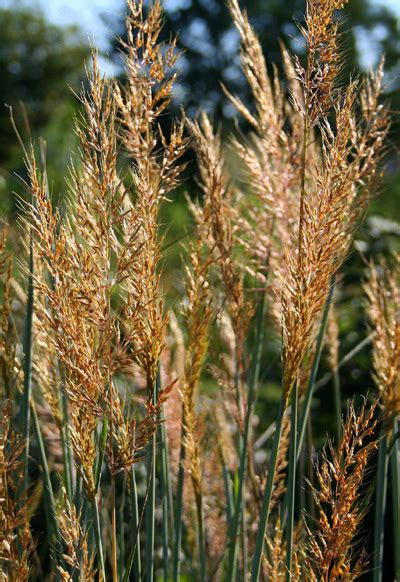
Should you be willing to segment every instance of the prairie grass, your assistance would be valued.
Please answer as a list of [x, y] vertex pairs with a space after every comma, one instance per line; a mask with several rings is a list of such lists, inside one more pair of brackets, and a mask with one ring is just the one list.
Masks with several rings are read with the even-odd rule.
[[[335, 305], [344, 288], [336, 283], [379, 178], [391, 120], [382, 101], [383, 63], [368, 78], [343, 81], [340, 21], [341, 0], [308, 0], [301, 30], [307, 54], [303, 60], [283, 47], [284, 81], [275, 70], [270, 76], [257, 35], [236, 0], [228, 4], [241, 41], [240, 59], [254, 101], [249, 107], [223, 88], [249, 129], [224, 139], [204, 112], [195, 120], [182, 115], [166, 136], [159, 121], [172, 99], [178, 56], [174, 41], [160, 42], [163, 16], [159, 0], [145, 7], [141, 0], [127, 0], [127, 35], [121, 46], [127, 76], [120, 83], [102, 76], [95, 49], [78, 101], [75, 128], [81, 146], [73, 155], [60, 207], [53, 205], [43, 149], [38, 157], [34, 143], [24, 148], [27, 192], [15, 252], [9, 252], [12, 227], [2, 226], [0, 270], [2, 282], [0, 349], [1, 377], [0, 466], [0, 580], [118, 581], [239, 580], [355, 580], [366, 574], [375, 580], [388, 580], [383, 558], [392, 548], [395, 577], [400, 580], [400, 489], [398, 428], [400, 411], [400, 333], [399, 256], [368, 266], [364, 289], [372, 341], [371, 367], [377, 384], [361, 399], [342, 398], [340, 318]], [[200, 199], [186, 198], [194, 229], [185, 240], [178, 302], [170, 307], [162, 207], [174, 202], [174, 191], [182, 183], [188, 147], [196, 152]], [[333, 385], [324, 390], [332, 403], [333, 433], [320, 453], [313, 434], [313, 403], [324, 349]], [[280, 381], [276, 420], [264, 419], [258, 398], [275, 408], [276, 397], [261, 378], [267, 373], [271, 346], [280, 346]], [[364, 518], [373, 506], [373, 548], [369, 547]], [[393, 529], [385, 530], [388, 490], [393, 504]], [[226, 151], [240, 170], [230, 174]], [[343, 357], [348, 362], [359, 347]]]

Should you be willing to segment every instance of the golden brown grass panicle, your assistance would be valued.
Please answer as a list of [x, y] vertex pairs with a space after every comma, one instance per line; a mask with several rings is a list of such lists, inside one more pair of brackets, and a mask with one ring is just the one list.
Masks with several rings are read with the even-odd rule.
[[[166, 321], [160, 283], [160, 237], [158, 221], [159, 206], [169, 191], [175, 187], [184, 165], [178, 163], [186, 147], [182, 123], [173, 128], [171, 138], [167, 143], [156, 120], [169, 100], [174, 75], [167, 79], [167, 71], [175, 62], [174, 45], [166, 49], [158, 40], [162, 21], [160, 5], [156, 2], [145, 19], [142, 2], [128, 2], [128, 41], [123, 45], [128, 76], [127, 86], [122, 90], [101, 76], [94, 51], [91, 70], [88, 74], [88, 90], [81, 92], [82, 115], [75, 124], [81, 147], [81, 166], [71, 168], [69, 183], [72, 201], [68, 209], [69, 217], [63, 221], [52, 207], [44, 178], [41, 179], [33, 156], [27, 161], [34, 202], [29, 209], [35, 235], [35, 252], [45, 266], [45, 273], [35, 281], [39, 292], [46, 300], [43, 323], [65, 372], [65, 389], [71, 404], [71, 441], [90, 496], [94, 493], [93, 468], [95, 453], [93, 437], [98, 418], [105, 417], [110, 422], [109, 441], [110, 460], [113, 472], [130, 467], [155, 430], [156, 418], [168, 389], [155, 402], [154, 393], [158, 364], [163, 347]], [[116, 378], [118, 374], [129, 374], [137, 364], [146, 378], [147, 392], [145, 416], [141, 424], [137, 425], [131, 399], [121, 395]], [[132, 174], [134, 193], [129, 191], [117, 170], [117, 124], [121, 129], [121, 138], [133, 161]]]
[[244, 372], [243, 349], [248, 326], [251, 315], [251, 307], [246, 300], [243, 281], [243, 270], [237, 260], [234, 235], [233, 230], [236, 219], [237, 208], [233, 199], [233, 193], [228, 183], [225, 171], [221, 139], [219, 135], [214, 132], [210, 121], [206, 114], [202, 114], [200, 121], [186, 121], [191, 132], [199, 166], [201, 188], [204, 194], [203, 209], [193, 207], [194, 213], [198, 215], [197, 221], [201, 220], [204, 225], [206, 242], [208, 250], [216, 265], [216, 270], [222, 282], [224, 305], [232, 325], [236, 381], [236, 404], [240, 419], [243, 415], [244, 389]]
[[24, 445], [18, 435], [12, 430], [12, 412], [11, 401], [6, 399], [1, 394], [0, 407], [0, 579], [4, 574], [6, 580], [10, 582], [16, 582], [29, 579], [33, 547], [33, 542], [30, 529], [30, 522], [31, 500], [27, 493], [20, 489], [23, 478], [23, 470], [21, 456]]
[[365, 401], [357, 412], [351, 404], [343, 429], [343, 437], [338, 447], [329, 446], [329, 452], [325, 450], [322, 457], [322, 465], [316, 468], [318, 487], [312, 490], [319, 515], [314, 531], [309, 531], [309, 540], [307, 544], [307, 570], [310, 580], [325, 580], [333, 582], [337, 580], [355, 580], [362, 574], [368, 560], [364, 550], [355, 555], [354, 549], [366, 509], [365, 499], [361, 488], [371, 456], [377, 448], [377, 440], [375, 433], [377, 421], [375, 417], [376, 402], [369, 406]]
[[396, 254], [393, 258], [393, 266], [389, 265], [387, 261], [381, 260], [380, 264], [370, 266], [370, 278], [365, 288], [369, 302], [368, 312], [372, 327], [376, 334], [373, 345], [373, 361], [376, 383], [378, 387], [385, 415], [390, 420], [400, 414], [400, 256]]
[[[242, 64], [256, 103], [256, 117], [252, 116], [235, 97], [231, 100], [254, 128], [255, 134], [247, 144], [235, 142], [236, 149], [244, 161], [252, 190], [258, 199], [256, 212], [244, 213], [238, 229], [249, 219], [250, 226], [245, 227], [244, 238], [248, 238], [252, 226], [258, 234], [261, 225], [264, 229], [261, 239], [271, 250], [270, 266], [276, 280], [275, 286], [279, 302], [283, 335], [283, 389], [289, 394], [307, 352], [333, 276], [342, 263], [355, 228], [368, 200], [368, 192], [383, 151], [383, 141], [388, 129], [387, 112], [378, 102], [382, 89], [382, 64], [360, 92], [356, 82], [350, 82], [347, 89], [339, 88], [337, 82], [342, 57], [338, 46], [339, 24], [335, 12], [345, 3], [327, 0], [309, 0], [305, 25], [302, 30], [307, 46], [308, 62], [306, 70], [284, 50], [285, 71], [290, 76], [291, 104], [285, 102], [284, 92], [277, 80], [271, 86], [259, 43], [245, 15], [241, 13], [236, 0], [230, 4], [234, 20], [241, 37]], [[361, 114], [357, 114], [358, 100]]]
[[65, 563], [63, 566], [58, 565], [58, 571], [63, 582], [71, 582], [77, 578], [81, 582], [90, 582], [96, 579], [96, 570], [94, 566], [94, 558], [89, 548], [88, 533], [83, 530], [80, 517], [77, 512], [76, 506], [70, 503], [65, 492], [66, 491], [62, 491], [61, 499], [62, 501], [58, 517], [58, 521], [62, 538], [65, 545], [64, 552], [62, 556]]

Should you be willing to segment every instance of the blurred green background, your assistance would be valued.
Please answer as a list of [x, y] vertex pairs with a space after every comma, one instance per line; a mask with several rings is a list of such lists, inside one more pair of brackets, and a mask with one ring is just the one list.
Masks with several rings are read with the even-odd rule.
[[[0, 0], [0, 209], [3, 214], [11, 215], [16, 213], [14, 190], [20, 191], [20, 185], [14, 174], [23, 174], [21, 150], [10, 122], [10, 105], [18, 128], [25, 140], [29, 131], [34, 138], [43, 137], [47, 145], [48, 167], [55, 197], [65, 189], [63, 175], [75, 142], [72, 127], [73, 111], [77, 103], [72, 91], [77, 91], [84, 76], [84, 60], [88, 58], [89, 43], [93, 43], [100, 47], [105, 73], [111, 75], [121, 75], [120, 57], [115, 35], [124, 33], [124, 0]], [[224, 0], [164, 0], [166, 15], [165, 38], [179, 33], [179, 47], [184, 50], [179, 63], [179, 80], [175, 92], [175, 112], [184, 104], [192, 116], [201, 107], [212, 113], [215, 121], [227, 130], [233, 126], [234, 112], [221, 91], [221, 81], [245, 100], [250, 96], [240, 70], [238, 52], [238, 36], [232, 25]], [[395, 112], [400, 110], [400, 2], [396, 0], [351, 0], [345, 8], [345, 31], [342, 40], [348, 63], [345, 74], [357, 74], [377, 64], [383, 52], [386, 56], [387, 93]], [[296, 25], [302, 21], [305, 5], [305, 0], [248, 0], [243, 3], [262, 41], [268, 63], [280, 64], [279, 38], [300, 54], [304, 48]], [[399, 145], [400, 137], [398, 114], [395, 114], [382, 197], [373, 206], [372, 212], [397, 221], [400, 217]]]

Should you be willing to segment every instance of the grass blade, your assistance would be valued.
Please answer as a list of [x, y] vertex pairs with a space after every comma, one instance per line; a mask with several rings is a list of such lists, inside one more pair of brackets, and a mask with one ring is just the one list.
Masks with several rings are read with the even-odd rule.
[[162, 523], [163, 533], [163, 560], [164, 582], [168, 582], [169, 566], [169, 526], [172, 518], [172, 525], [173, 523], [173, 515], [171, 487], [168, 453], [168, 446], [165, 423], [162, 422], [159, 429], [160, 437], [161, 467], [160, 483], [162, 499], [162, 505], [163, 519]]
[[72, 459], [69, 432], [68, 403], [67, 396], [61, 386], [61, 405], [63, 416], [63, 425], [61, 429], [61, 433], [64, 467], [64, 483], [69, 501], [72, 502], [73, 496], [73, 489], [72, 485], [73, 481], [72, 476], [72, 469], [73, 463]]
[[131, 488], [131, 508], [133, 520], [133, 527], [136, 534], [136, 538], [134, 543], [135, 547], [132, 560], [133, 564], [134, 579], [140, 581], [141, 579], [141, 561], [140, 538], [139, 532], [140, 526], [140, 520], [138, 504], [138, 495], [137, 488], [135, 470], [133, 465], [132, 467], [130, 475], [131, 480], [130, 484]]
[[[150, 442], [150, 449], [148, 461], [148, 482], [149, 486], [148, 493], [148, 497], [146, 505], [146, 539], [145, 548], [146, 570], [146, 582], [153, 582], [154, 576], [154, 553], [155, 531], [155, 496], [156, 492], [155, 488], [156, 484], [156, 463], [157, 441], [157, 431], [155, 431]], [[157, 375], [155, 388], [153, 391], [153, 404], [156, 404], [160, 386], [160, 374], [158, 370]]]
[[19, 429], [20, 433], [23, 437], [25, 444], [23, 452], [23, 461], [24, 467], [23, 472], [24, 476], [23, 485], [25, 497], [28, 486], [28, 467], [30, 436], [30, 413], [31, 407], [30, 403], [31, 399], [32, 381], [32, 364], [33, 332], [34, 291], [33, 279], [34, 261], [32, 232], [30, 233], [29, 260], [28, 266], [29, 270], [28, 281], [28, 290], [23, 339], [23, 371], [24, 375], [23, 386], [23, 395], [20, 416]]
[[238, 533], [241, 516], [244, 511], [244, 496], [245, 482], [247, 470], [248, 450], [247, 450], [250, 434], [251, 420], [254, 404], [256, 387], [258, 380], [263, 343], [266, 307], [266, 298], [264, 293], [258, 307], [256, 322], [255, 344], [254, 355], [250, 372], [250, 376], [247, 407], [244, 431], [241, 442], [238, 489], [234, 502], [234, 511], [232, 520], [230, 520], [230, 525], [228, 534], [229, 540], [229, 550], [227, 570], [227, 580], [234, 580], [236, 576], [238, 545]]
[[298, 405], [298, 383], [296, 382], [292, 392], [291, 420], [290, 435], [290, 449], [288, 471], [288, 483], [287, 487], [288, 499], [288, 515], [286, 535], [286, 561], [287, 573], [286, 578], [288, 582], [291, 580], [292, 559], [293, 551], [292, 545], [293, 541], [294, 517], [295, 502], [296, 480], [297, 450], [297, 427]]
[[198, 536], [199, 558], [199, 570], [200, 576], [199, 578], [201, 582], [206, 582], [206, 548], [205, 543], [204, 524], [203, 505], [202, 498], [200, 495], [196, 495], [197, 522], [198, 520]]
[[98, 503], [97, 494], [96, 497], [92, 500], [91, 505], [94, 523], [94, 528], [97, 550], [100, 572], [104, 582], [107, 580], [105, 568], [104, 554], [103, 549], [100, 520]]
[[384, 522], [386, 505], [387, 485], [388, 461], [386, 426], [382, 426], [378, 455], [375, 509], [374, 538], [374, 551], [373, 574], [373, 582], [382, 582], [384, 531]]
[[95, 474], [95, 490], [97, 494], [99, 487], [101, 478], [101, 474], [104, 460], [106, 446], [108, 434], [108, 422], [107, 418], [104, 418], [103, 423], [102, 430], [99, 447], [99, 452], [98, 456], [96, 460], [94, 472]]
[[390, 454], [390, 467], [392, 490], [393, 516], [394, 544], [394, 549], [395, 579], [400, 580], [400, 511], [400, 452], [399, 429], [399, 419], [397, 418], [394, 422], [394, 439], [393, 448]]
[[336, 275], [333, 275], [331, 280], [329, 289], [323, 312], [316, 345], [316, 350], [304, 400], [303, 408], [299, 423], [299, 429], [297, 448], [297, 456], [298, 458], [303, 445], [306, 429], [308, 416], [309, 416], [316, 378], [318, 371], [323, 344], [324, 337], [326, 329], [328, 317], [333, 295], [336, 279]]
[[[45, 509], [51, 529], [49, 537], [51, 546], [57, 551], [52, 554], [56, 566], [58, 561], [54, 559], [55, 555], [61, 556], [62, 552], [61, 537], [56, 516], [55, 500], [52, 486], [45, 448], [38, 418], [34, 402], [32, 400], [31, 407], [32, 417], [38, 443], [40, 456], [44, 478], [45, 504]], [[59, 573], [57, 569], [55, 569], [56, 578], [59, 579]]]
[[338, 368], [334, 372], [333, 379], [334, 405], [336, 425], [336, 435], [337, 443], [341, 443], [342, 433], [342, 424], [341, 420], [342, 408], [341, 391], [340, 376]]
[[259, 524], [257, 533], [255, 550], [252, 562], [251, 575], [251, 580], [255, 582], [259, 580], [260, 569], [261, 565], [264, 543], [270, 508], [274, 479], [282, 431], [283, 418], [285, 411], [286, 395], [282, 394], [278, 415], [276, 422], [276, 427], [271, 455], [268, 467], [267, 481], [263, 497]]
[[182, 534], [182, 519], [183, 497], [183, 491], [185, 474], [184, 469], [185, 455], [186, 449], [184, 444], [185, 432], [185, 423], [184, 416], [182, 416], [181, 442], [179, 464], [177, 488], [176, 497], [174, 521], [175, 525], [175, 537], [173, 555], [173, 582], [179, 582], [180, 576], [180, 557]]

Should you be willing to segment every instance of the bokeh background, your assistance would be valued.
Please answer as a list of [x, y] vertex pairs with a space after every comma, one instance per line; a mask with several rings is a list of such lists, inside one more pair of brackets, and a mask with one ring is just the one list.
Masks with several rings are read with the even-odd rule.
[[[0, 0], [0, 209], [5, 214], [16, 213], [14, 190], [20, 190], [13, 173], [21, 173], [21, 151], [10, 122], [9, 105], [13, 107], [15, 120], [20, 131], [26, 137], [28, 128], [34, 138], [43, 137], [47, 145], [48, 166], [55, 196], [65, 188], [62, 177], [75, 138], [71, 129], [73, 112], [76, 102], [74, 95], [84, 77], [84, 62], [88, 57], [89, 44], [94, 43], [101, 51], [104, 70], [110, 75], [121, 75], [119, 51], [115, 36], [123, 33], [124, 0]], [[240, 72], [238, 54], [238, 36], [232, 25], [224, 0], [164, 0], [166, 15], [165, 36], [179, 34], [179, 46], [184, 51], [179, 62], [180, 79], [175, 91], [175, 110], [184, 105], [192, 116], [201, 107], [212, 113], [215, 121], [226, 131], [234, 124], [234, 112], [221, 91], [221, 82], [246, 100], [248, 96], [243, 77]], [[400, 110], [400, 0], [351, 0], [345, 8], [345, 32], [342, 40], [348, 59], [345, 75], [356, 75], [377, 64], [384, 52], [386, 56], [387, 90], [394, 111]], [[295, 22], [301, 22], [306, 0], [247, 0], [244, 4], [262, 41], [268, 63], [280, 64], [279, 38], [297, 52], [302, 52], [303, 45]], [[373, 212], [392, 220], [400, 219], [400, 196], [398, 151], [400, 135], [399, 121], [395, 118], [392, 134], [392, 145], [381, 199], [373, 208]]]

